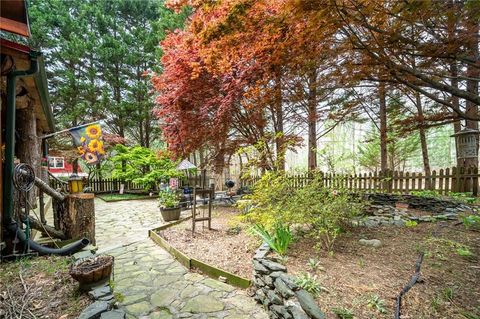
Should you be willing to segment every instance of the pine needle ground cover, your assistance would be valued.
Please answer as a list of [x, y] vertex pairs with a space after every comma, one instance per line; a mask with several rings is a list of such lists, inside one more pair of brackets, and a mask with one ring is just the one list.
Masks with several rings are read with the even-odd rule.
[[182, 223], [158, 232], [168, 243], [186, 255], [244, 278], [250, 279], [253, 271], [252, 259], [255, 251], [260, 244], [260, 240], [249, 232], [250, 225], [239, 223], [237, 217], [241, 212], [234, 208], [215, 208], [212, 212], [212, 229], [208, 231], [207, 221], [203, 227], [201, 222], [197, 223], [195, 234], [192, 234], [191, 225], [191, 219]]
[[81, 293], [78, 289], [78, 283], [72, 279], [68, 272], [70, 257], [63, 257], [52, 256], [48, 257], [38, 257], [0, 264], [0, 317], [11, 318], [47, 318], [70, 319], [77, 318], [83, 309], [91, 303], [87, 295]]
[[[355, 318], [363, 319], [372, 318], [380, 319], [393, 317], [395, 299], [414, 273], [415, 264], [421, 251], [426, 252], [421, 268], [421, 283], [417, 283], [404, 297], [402, 307], [402, 318], [414, 318], [419, 319], [442, 318], [462, 319], [479, 318], [480, 312], [480, 270], [479, 266], [480, 246], [480, 233], [467, 229], [457, 222], [439, 222], [437, 223], [420, 223], [413, 227], [401, 227], [389, 226], [370, 228], [356, 228], [346, 233], [340, 239], [333, 255], [329, 254], [324, 250], [315, 249], [316, 240], [309, 238], [301, 238], [290, 246], [286, 265], [290, 274], [301, 277], [307, 274], [316, 281], [321, 289], [317, 296], [317, 304], [333, 318], [344, 318], [336, 313], [352, 313]], [[359, 239], [379, 239], [383, 245], [377, 248], [360, 245]]]

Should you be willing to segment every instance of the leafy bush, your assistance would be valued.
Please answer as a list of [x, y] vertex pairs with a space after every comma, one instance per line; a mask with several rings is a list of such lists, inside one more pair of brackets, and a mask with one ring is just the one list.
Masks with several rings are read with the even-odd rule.
[[318, 296], [323, 289], [324, 289], [317, 280], [317, 276], [315, 275], [313, 276], [309, 273], [302, 273], [296, 278], [295, 282], [298, 286], [312, 294], [316, 296]]
[[412, 228], [417, 226], [418, 224], [418, 222], [410, 220], [406, 220], [408, 221], [405, 221], [405, 226], [408, 227]]
[[343, 319], [352, 319], [354, 318], [353, 314], [349, 309], [345, 308], [333, 308], [332, 311], [338, 318]]
[[375, 294], [376, 295], [371, 295], [368, 300], [368, 307], [371, 308], [375, 309], [382, 314], [387, 312], [385, 308], [385, 301]]
[[178, 194], [175, 192], [171, 190], [164, 190], [160, 192], [159, 193], [159, 197], [158, 202], [159, 200], [159, 207], [166, 208], [173, 208], [178, 207], [180, 202], [180, 198]]
[[330, 252], [333, 252], [334, 245], [337, 238], [349, 224], [350, 219], [358, 215], [363, 211], [364, 203], [357, 199], [352, 198], [345, 190], [332, 190], [323, 187], [323, 181], [318, 175], [311, 183], [304, 187], [297, 190], [291, 201], [291, 209], [297, 211], [300, 216], [299, 222], [305, 224], [312, 226], [310, 235], [319, 240], [321, 246]]
[[480, 231], [480, 216], [476, 215], [470, 215], [462, 217], [462, 221], [464, 225], [467, 229], [471, 229], [478, 230]]
[[320, 263], [320, 262], [321, 261], [316, 258], [309, 258], [307, 265], [311, 270], [315, 272], [316, 271], [320, 268], [320, 269], [324, 269], [323, 268]]
[[309, 184], [301, 188], [295, 189], [288, 178], [281, 174], [267, 173], [255, 185], [252, 194], [247, 197], [254, 204], [242, 218], [246, 221], [263, 225], [268, 231], [278, 222], [284, 225], [307, 225], [309, 229], [308, 235], [312, 236], [319, 241], [321, 246], [332, 252], [336, 239], [349, 224], [349, 220], [363, 211], [364, 203], [360, 200], [351, 196], [345, 191], [340, 189], [334, 190], [323, 187], [322, 175], [316, 175]]
[[470, 204], [475, 203], [476, 199], [476, 198], [472, 196], [472, 193], [468, 193], [464, 192], [465, 193], [455, 192], [450, 192], [449, 191], [448, 196], [458, 201]]
[[261, 225], [259, 224], [254, 225], [252, 229], [254, 233], [255, 233], [265, 242], [269, 245], [269, 247], [279, 254], [281, 256], [285, 256], [289, 245], [292, 240], [292, 234], [288, 226], [284, 226], [280, 223], [277, 223], [274, 228], [273, 236]]
[[411, 194], [415, 196], [427, 198], [440, 198], [441, 196], [437, 191], [431, 190], [421, 190], [419, 191], [411, 191]]
[[131, 147], [127, 147], [118, 143], [115, 147], [109, 160], [113, 164], [112, 177], [117, 180], [128, 181], [140, 184], [148, 190], [154, 189], [162, 180], [165, 181], [172, 177], [179, 177], [184, 175], [176, 169], [176, 162], [172, 161], [166, 154], [157, 154], [151, 149], [139, 146]]
[[239, 202], [238, 206], [247, 213], [242, 217], [246, 221], [254, 224], [257, 223], [262, 225], [270, 230], [278, 221], [288, 225], [292, 219], [289, 209], [289, 200], [292, 196], [293, 190], [288, 184], [287, 178], [283, 175], [271, 172], [267, 172], [260, 180], [256, 182], [252, 190], [252, 193], [244, 197], [245, 201]]

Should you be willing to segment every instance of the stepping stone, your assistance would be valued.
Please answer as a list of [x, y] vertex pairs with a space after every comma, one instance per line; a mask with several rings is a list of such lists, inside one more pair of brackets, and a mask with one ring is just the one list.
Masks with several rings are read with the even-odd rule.
[[126, 305], [126, 309], [130, 314], [135, 315], [141, 315], [147, 313], [152, 307], [148, 302], [144, 301], [137, 303], [127, 306]]
[[93, 289], [87, 293], [92, 299], [96, 300], [111, 293], [111, 287], [107, 284], [104, 285], [91, 288]]
[[153, 312], [148, 315], [148, 319], [172, 319], [173, 317], [173, 315], [167, 310], [163, 310], [159, 311]]
[[100, 317], [100, 314], [107, 311], [109, 307], [109, 303], [104, 301], [96, 301], [90, 305], [82, 311], [83, 312], [79, 315], [78, 319], [96, 319]]
[[206, 278], [202, 283], [216, 290], [230, 292], [234, 290], [235, 289], [234, 287], [216, 280], [211, 278]]
[[185, 305], [182, 310], [182, 312], [201, 313], [205, 313], [221, 311], [224, 309], [225, 305], [220, 301], [216, 298], [206, 295], [199, 295], [187, 301]]
[[170, 289], [166, 288], [168, 289], [160, 289], [154, 293], [151, 297], [151, 302], [154, 306], [163, 307], [170, 305], [175, 298], [177, 291]]
[[156, 287], [165, 286], [169, 284], [177, 281], [183, 279], [183, 276], [166, 275], [164, 276], [158, 277], [154, 282], [154, 286]]
[[126, 315], [124, 311], [120, 310], [110, 310], [112, 311], [105, 312], [101, 314], [100, 319], [124, 319]]
[[147, 295], [145, 294], [135, 294], [133, 295], [129, 295], [124, 297], [123, 301], [120, 303], [123, 305], [127, 305], [131, 304], [136, 303], [141, 300], [147, 297]]

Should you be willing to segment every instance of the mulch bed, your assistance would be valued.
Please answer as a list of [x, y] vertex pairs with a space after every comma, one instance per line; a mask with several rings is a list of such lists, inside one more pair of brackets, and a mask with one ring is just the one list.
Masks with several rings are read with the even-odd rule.
[[68, 264], [70, 259], [67, 257], [60, 257], [52, 256], [50, 257], [38, 257], [0, 264], [0, 318], [23, 318], [28, 319], [33, 318], [70, 319], [77, 318], [84, 308], [92, 302], [86, 294], [82, 294], [78, 288], [78, 283], [72, 279], [68, 272]]
[[208, 230], [207, 222], [198, 222], [196, 225], [196, 232], [192, 235], [192, 224], [191, 220], [182, 223], [158, 232], [160, 235], [167, 240], [169, 244], [176, 248], [188, 256], [222, 269], [247, 279], [251, 279], [253, 270], [252, 262], [253, 254], [260, 244], [260, 241], [255, 237], [247, 233], [248, 226], [238, 222], [236, 217], [239, 213], [237, 209], [231, 208], [219, 207], [212, 210], [212, 230]]
[[[426, 254], [421, 269], [421, 278], [425, 281], [415, 285], [403, 298], [402, 319], [440, 318], [451, 319], [465, 319], [464, 313], [480, 314], [480, 268], [478, 260], [480, 253], [480, 233], [466, 230], [464, 226], [454, 222], [440, 222], [438, 223], [421, 223], [413, 228], [402, 227], [358, 228], [338, 239], [334, 255], [330, 257], [327, 253], [315, 249], [316, 240], [304, 238], [294, 243], [290, 248], [287, 266], [290, 274], [298, 274], [307, 271], [317, 276], [317, 281], [329, 291], [323, 292], [318, 296], [317, 301], [321, 308], [328, 312], [332, 319], [336, 317], [331, 310], [335, 308], [347, 308], [358, 318], [393, 318], [395, 298], [411, 277], [421, 249], [425, 247]], [[450, 241], [455, 241], [469, 246], [476, 257], [468, 258], [459, 256], [455, 248], [449, 247]], [[361, 246], [358, 242], [361, 238], [382, 240], [383, 246], [379, 248]], [[373, 307], [368, 306], [369, 301], [376, 296], [383, 300], [386, 313], [383, 314]], [[307, 263], [310, 258], [318, 258], [321, 266], [316, 272], [308, 268]], [[436, 241], [424, 244], [433, 235]]]
[[[389, 226], [373, 228], [355, 228], [344, 234], [337, 240], [334, 254], [330, 255], [324, 251], [315, 248], [317, 243], [313, 238], [303, 237], [298, 239], [289, 247], [287, 266], [290, 274], [295, 275], [308, 272], [327, 290], [320, 293], [317, 299], [318, 304], [327, 314], [327, 318], [338, 318], [331, 309], [344, 307], [354, 314], [354, 318], [362, 319], [393, 318], [395, 299], [414, 273], [415, 264], [422, 248], [426, 253], [421, 270], [423, 282], [415, 285], [404, 297], [402, 308], [402, 319], [470, 319], [467, 314], [480, 315], [480, 233], [469, 230], [457, 222], [441, 222], [434, 223], [420, 223], [414, 227], [401, 227]], [[236, 225], [238, 211], [232, 208], [216, 208], [212, 222], [213, 230], [202, 228], [201, 223], [197, 223], [197, 232], [192, 237], [191, 228], [191, 220], [159, 232], [169, 243], [187, 255], [251, 280], [252, 272], [252, 257], [260, 242], [258, 239], [247, 233], [248, 226], [240, 224], [240, 231], [237, 235], [232, 232], [232, 226]], [[471, 258], [461, 257], [452, 245], [453, 241], [469, 246], [475, 257]], [[383, 245], [379, 248], [361, 246], [358, 242], [361, 238], [382, 240]], [[315, 270], [310, 269], [307, 263], [312, 258], [319, 260], [320, 267]], [[384, 314], [369, 303], [375, 298], [383, 304]]]

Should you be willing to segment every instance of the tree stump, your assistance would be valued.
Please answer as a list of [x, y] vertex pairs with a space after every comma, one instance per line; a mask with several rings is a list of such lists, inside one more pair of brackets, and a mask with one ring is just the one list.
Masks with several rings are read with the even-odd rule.
[[94, 198], [94, 194], [86, 193], [79, 193], [77, 194], [73, 194], [67, 195], [65, 200], [66, 208], [60, 217], [60, 229], [63, 231], [67, 238], [74, 239], [80, 239], [84, 237], [90, 240], [90, 242], [95, 246], [95, 217]]

